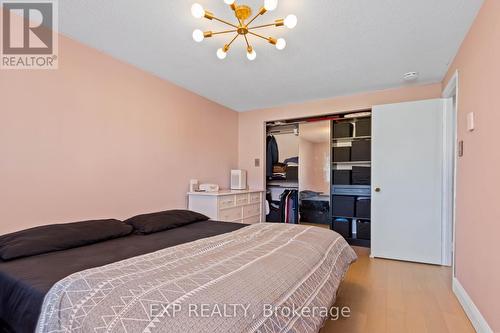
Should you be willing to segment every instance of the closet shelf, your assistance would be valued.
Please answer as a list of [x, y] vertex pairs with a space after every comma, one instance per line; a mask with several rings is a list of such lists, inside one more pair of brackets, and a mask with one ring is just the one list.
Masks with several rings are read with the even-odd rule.
[[267, 187], [284, 188], [298, 188], [299, 186], [297, 182], [278, 181], [274, 180], [275, 181], [268, 181], [267, 183]]
[[362, 164], [366, 165], [367, 164], [371, 164], [371, 161], [345, 161], [343, 162], [332, 162], [333, 165], [355, 165]]
[[335, 218], [342, 219], [349, 219], [362, 220], [366, 220], [371, 221], [371, 218], [362, 217], [346, 216], [333, 215], [332, 218], [337, 219]]
[[364, 140], [371, 139], [371, 136], [360, 136], [356, 137], [351, 137], [333, 138], [332, 141], [334, 142], [343, 141], [347, 141]]

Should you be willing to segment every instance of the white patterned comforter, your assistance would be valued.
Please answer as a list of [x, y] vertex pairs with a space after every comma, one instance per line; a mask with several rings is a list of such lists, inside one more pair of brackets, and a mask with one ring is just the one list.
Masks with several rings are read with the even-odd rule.
[[192, 332], [317, 332], [326, 320], [321, 309], [333, 306], [337, 290], [349, 266], [356, 258], [355, 253], [340, 235], [325, 229], [296, 225], [274, 224], [257, 224], [233, 232], [188, 243], [100, 267], [87, 270], [73, 274], [55, 284], [45, 298], [36, 332]]

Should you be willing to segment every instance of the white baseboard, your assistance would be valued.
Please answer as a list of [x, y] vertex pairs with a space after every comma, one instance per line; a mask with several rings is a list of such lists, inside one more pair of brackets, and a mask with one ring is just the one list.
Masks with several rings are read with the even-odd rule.
[[454, 276], [452, 286], [453, 284], [453, 291], [457, 297], [463, 308], [466, 314], [472, 323], [477, 333], [493, 333], [493, 331], [490, 327], [487, 322], [478, 309], [466, 291], [460, 283]]

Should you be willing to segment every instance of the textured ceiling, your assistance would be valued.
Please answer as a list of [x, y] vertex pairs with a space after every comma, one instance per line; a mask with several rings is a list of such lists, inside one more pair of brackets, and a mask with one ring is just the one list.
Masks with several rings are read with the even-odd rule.
[[[218, 60], [214, 52], [226, 42], [227, 37], [216, 37], [199, 44], [193, 41], [191, 36], [193, 29], [212, 30], [224, 29], [225, 25], [212, 21], [194, 19], [189, 12], [193, 2], [198, 2], [217, 15], [232, 20], [232, 13], [222, 0], [65, 0], [59, 2], [60, 31], [64, 34], [233, 109], [242, 111], [374, 90], [403, 86], [402, 75], [410, 71], [418, 71], [420, 75], [419, 83], [433, 83], [441, 80], [484, 0], [317, 0], [311, 1], [281, 0], [277, 10], [267, 14], [258, 21], [264, 23], [291, 13], [298, 15], [299, 23], [293, 31], [285, 28], [261, 30], [273, 36], [286, 38], [288, 45], [284, 51], [279, 51], [263, 40], [252, 39], [258, 58], [252, 62], [247, 61], [242, 40], [236, 43], [224, 61]], [[244, 2], [256, 9], [262, 5], [263, 1], [249, 0]]]

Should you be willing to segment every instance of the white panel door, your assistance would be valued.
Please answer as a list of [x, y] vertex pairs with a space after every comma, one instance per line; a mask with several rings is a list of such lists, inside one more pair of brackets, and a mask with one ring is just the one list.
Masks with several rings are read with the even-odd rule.
[[372, 170], [372, 256], [377, 257], [435, 264], [442, 264], [442, 207], [444, 120], [444, 100], [436, 99], [414, 102], [377, 106], [373, 108]]

